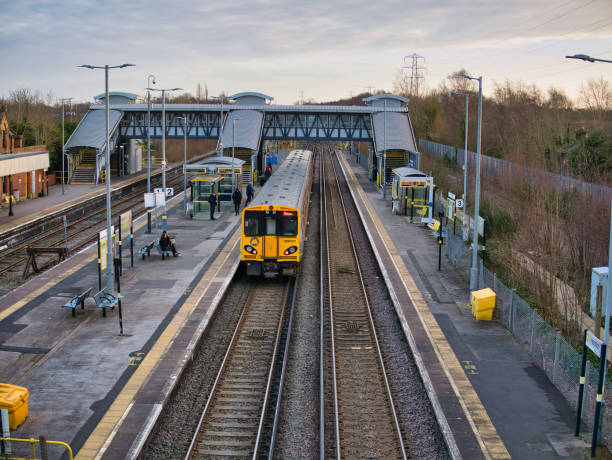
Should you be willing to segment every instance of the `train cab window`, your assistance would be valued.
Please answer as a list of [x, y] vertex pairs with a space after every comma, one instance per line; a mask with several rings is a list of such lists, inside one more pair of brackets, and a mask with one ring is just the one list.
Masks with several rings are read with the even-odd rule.
[[293, 211], [284, 211], [280, 213], [281, 217], [280, 233], [282, 235], [280, 236], [293, 237], [297, 236], [298, 230], [298, 219], [297, 212]]
[[257, 236], [262, 234], [261, 227], [261, 221], [260, 216], [261, 218], [260, 212], [254, 211], [246, 211], [244, 221], [244, 232], [246, 236]]
[[277, 235], [277, 224], [276, 213], [266, 213], [264, 217], [265, 223], [265, 235]]

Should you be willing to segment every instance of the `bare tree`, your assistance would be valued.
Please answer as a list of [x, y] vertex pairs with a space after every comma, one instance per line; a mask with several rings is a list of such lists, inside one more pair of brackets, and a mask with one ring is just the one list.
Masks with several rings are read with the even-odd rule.
[[594, 112], [598, 120], [602, 120], [604, 113], [609, 110], [612, 110], [612, 87], [609, 82], [602, 77], [598, 79], [588, 79], [586, 83], [581, 85], [580, 92], [580, 101], [584, 107]]

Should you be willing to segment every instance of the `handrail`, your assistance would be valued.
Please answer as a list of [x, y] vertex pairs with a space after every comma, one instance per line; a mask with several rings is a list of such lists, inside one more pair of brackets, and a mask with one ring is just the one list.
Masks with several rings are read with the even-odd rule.
[[[29, 460], [36, 460], [34, 444], [39, 443], [40, 445], [40, 440], [33, 438], [26, 439], [20, 438], [0, 437], [0, 441], [19, 442], [30, 443], [32, 448], [32, 454]], [[73, 455], [71, 447], [66, 443], [60, 441], [56, 441], [46, 440], [46, 444], [48, 444], [64, 446], [67, 450], [69, 456], [69, 460], [73, 460]], [[17, 460], [17, 457], [11, 457], [9, 458]]]

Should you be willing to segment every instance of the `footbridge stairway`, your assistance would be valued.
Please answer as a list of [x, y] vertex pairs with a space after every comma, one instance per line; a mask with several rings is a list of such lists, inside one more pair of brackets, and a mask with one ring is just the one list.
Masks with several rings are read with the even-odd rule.
[[87, 152], [82, 154], [82, 158], [80, 162], [76, 167], [73, 172], [69, 183], [76, 184], [91, 184], [95, 183], [96, 179], [96, 152]]

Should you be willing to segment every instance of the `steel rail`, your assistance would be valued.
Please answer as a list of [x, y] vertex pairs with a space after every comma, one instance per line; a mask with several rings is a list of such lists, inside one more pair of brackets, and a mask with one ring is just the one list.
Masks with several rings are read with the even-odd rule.
[[324, 203], [324, 183], [322, 155], [319, 153], [319, 194], [319, 209], [320, 217], [319, 221], [320, 243], [319, 249], [320, 269], [320, 363], [319, 368], [320, 374], [319, 378], [320, 392], [320, 415], [319, 419], [320, 427], [320, 460], [325, 458], [325, 383], [324, 372], [325, 374], [324, 363], [325, 356], [324, 347], [324, 309], [325, 305], [324, 296], [324, 285], [323, 272], [324, 274], [323, 242], [322, 238], [324, 233], [323, 216], [325, 214]]
[[280, 413], [281, 407], [283, 388], [289, 353], [289, 349], [291, 341], [291, 333], [293, 321], [298, 282], [299, 280], [299, 273], [293, 280], [294, 285], [293, 286], [292, 298], [290, 308], [290, 312], [287, 327], [287, 334], [285, 343], [283, 359], [279, 383], [278, 392], [273, 422], [270, 444], [269, 454], [268, 456], [269, 460], [273, 460], [274, 450], [278, 425], [278, 421]]
[[[215, 397], [220, 388], [219, 384], [225, 372], [233, 351], [239, 334], [244, 326], [244, 321], [247, 313], [251, 305], [257, 287], [253, 287], [250, 292], [233, 334], [212, 387], [205, 406], [199, 420], [193, 437], [184, 460], [192, 459], [197, 449], [197, 445], [204, 424]], [[267, 379], [265, 394], [260, 416], [253, 455], [253, 459], [257, 458], [257, 452], [265, 418], [266, 405], [270, 390], [275, 358], [271, 358], [270, 367]], [[275, 357], [278, 349], [278, 345], [284, 317], [284, 313], [287, 302], [287, 297], [289, 292], [290, 282], [288, 282], [285, 287], [282, 302], [280, 317], [277, 329], [273, 356]]]
[[[339, 193], [341, 203], [353, 254], [363, 294], [371, 328], [377, 352], [379, 363], [384, 380], [386, 391], [394, 421], [396, 431], [400, 444], [403, 458], [407, 459], [406, 451], [393, 397], [391, 391], [383, 358], [369, 301], [359, 261], [351, 227], [349, 222], [345, 204], [342, 194], [338, 177], [338, 173], [334, 165], [332, 167], [336, 183]], [[337, 155], [335, 151], [332, 154]]]
[[[331, 341], [331, 355], [333, 385], [335, 429], [336, 445], [336, 459], [341, 460], [340, 432], [339, 423], [338, 392], [336, 363], [334, 325], [333, 304], [331, 276], [331, 264], [329, 246], [328, 219], [327, 204], [327, 194], [324, 179], [323, 191], [323, 198], [325, 210], [325, 226], [324, 231], [327, 266], [327, 284], [329, 300], [330, 329]], [[325, 168], [323, 160], [321, 166], [323, 177], [325, 180]], [[323, 234], [321, 238], [323, 239]]]

